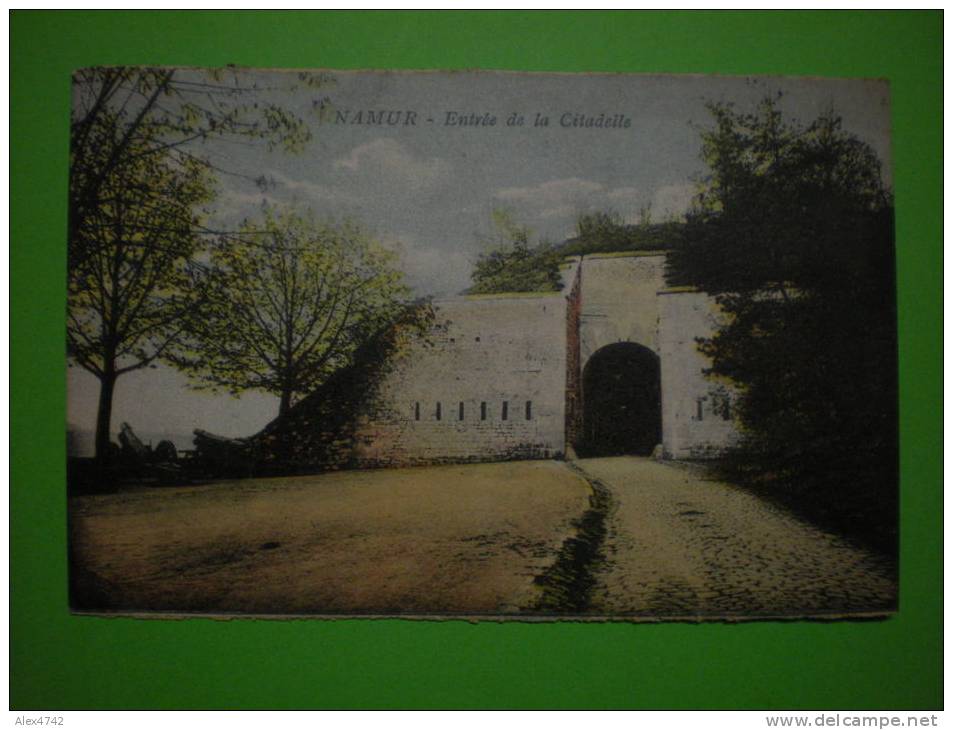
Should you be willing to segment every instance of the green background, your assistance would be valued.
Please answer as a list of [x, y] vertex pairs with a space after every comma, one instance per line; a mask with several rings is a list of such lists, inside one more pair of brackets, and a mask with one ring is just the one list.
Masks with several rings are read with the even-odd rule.
[[[846, 13], [353, 13], [17, 12], [11, 13], [11, 706], [15, 708], [683, 708], [937, 708], [941, 706], [941, 299], [941, 13], [850, 12]], [[497, 69], [888, 77], [891, 82], [898, 246], [902, 462], [901, 611], [891, 621], [625, 625], [373, 621], [137, 620], [69, 616], [66, 598], [64, 288], [70, 70], [94, 64], [226, 65], [276, 67]]]

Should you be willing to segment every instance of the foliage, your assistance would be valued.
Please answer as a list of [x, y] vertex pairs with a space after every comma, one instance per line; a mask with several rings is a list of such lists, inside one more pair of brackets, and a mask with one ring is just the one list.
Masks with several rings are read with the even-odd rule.
[[[202, 167], [208, 172], [237, 173], [217, 167], [203, 143], [217, 138], [262, 143], [271, 149], [298, 151], [312, 138], [306, 122], [267, 98], [266, 89], [247, 83], [236, 68], [204, 71], [159, 68], [99, 67], [77, 71], [74, 76], [71, 128], [68, 241], [70, 268], [76, 266], [100, 242], [95, 235], [96, 217], [103, 201], [105, 183], [116, 171], [142, 160], [153, 158], [185, 168]], [[316, 88], [327, 81], [324, 77], [300, 72], [291, 90], [299, 85]]]
[[516, 223], [510, 211], [498, 210], [492, 215], [496, 234], [485, 242], [487, 249], [478, 259], [471, 275], [473, 284], [467, 292], [473, 294], [509, 292], [536, 292], [559, 291], [562, 286], [559, 268], [562, 256], [558, 249], [545, 242], [530, 245], [531, 230]]
[[260, 220], [246, 221], [236, 235], [222, 237], [211, 249], [210, 260], [200, 285], [204, 293], [203, 309], [189, 321], [186, 342], [190, 352], [174, 353], [169, 360], [193, 377], [198, 388], [225, 389], [234, 394], [251, 388], [280, 396], [279, 413], [284, 414], [298, 396], [315, 388], [348, 362], [362, 341], [397, 316], [408, 294], [394, 255], [375, 242], [354, 223], [330, 224], [287, 209], [264, 208]]
[[[68, 352], [72, 360], [98, 377], [101, 385], [96, 431], [96, 456], [104, 458], [108, 448], [113, 390], [116, 378], [129, 371], [148, 366], [171, 352], [181, 331], [181, 325], [198, 302], [194, 282], [194, 260], [201, 246], [199, 235], [208, 233], [203, 223], [201, 206], [212, 200], [216, 173], [230, 172], [215, 165], [203, 143], [216, 138], [262, 143], [270, 147], [296, 151], [311, 138], [306, 123], [267, 99], [256, 85], [245, 86], [236, 70], [210, 71], [114, 67], [85, 69], [74, 74], [71, 131], [68, 226]], [[325, 79], [299, 73], [296, 83], [316, 87]]]
[[582, 248], [597, 247], [608, 247], [607, 250], [620, 250], [617, 248], [626, 244], [626, 227], [620, 214], [615, 211], [599, 211], [580, 215], [577, 219], [577, 241]]
[[667, 250], [676, 245], [680, 239], [683, 225], [676, 221], [668, 221], [660, 223], [652, 223], [649, 211], [645, 209], [638, 224], [626, 224], [616, 211], [601, 211], [582, 214], [577, 220], [577, 229], [576, 236], [562, 244], [559, 248], [561, 253], [566, 256], [629, 251], [651, 251]]
[[400, 308], [393, 319], [368, 336], [355, 350], [347, 365], [335, 371], [318, 387], [248, 440], [250, 452], [254, 459], [254, 471], [259, 474], [312, 473], [326, 469], [352, 466], [357, 444], [357, 430], [359, 415], [376, 406], [376, 390], [387, 374], [393, 371], [400, 359], [415, 345], [426, 342], [433, 324], [435, 313], [428, 301], [417, 301]]
[[137, 145], [128, 147], [134, 156], [127, 164], [112, 167], [99, 184], [99, 203], [84, 225], [85, 255], [73, 261], [68, 280], [67, 341], [69, 358], [101, 380], [96, 437], [97, 456], [104, 454], [108, 446], [112, 396], [116, 379], [125, 373], [150, 366], [173, 345], [190, 310], [197, 305], [190, 262], [200, 244], [193, 231], [196, 221], [192, 208], [210, 199], [209, 179], [200, 165], [171, 165], [164, 155], [136, 155]]
[[892, 202], [881, 181], [879, 162], [870, 147], [842, 129], [841, 119], [830, 111], [805, 127], [784, 122], [775, 100], [765, 100], [754, 114], [738, 113], [729, 105], [711, 105], [715, 125], [702, 133], [703, 153], [711, 173], [685, 226], [685, 237], [668, 258], [668, 279], [672, 285], [692, 285], [715, 295], [727, 318], [720, 331], [699, 346], [711, 358], [713, 375], [725, 376], [741, 386], [736, 411], [746, 432], [733, 461], [746, 477], [781, 491], [793, 503], [830, 521], [861, 523], [883, 547], [892, 540], [896, 525], [896, 362]]
[[535, 245], [530, 245], [530, 230], [515, 223], [509, 211], [498, 211], [493, 215], [498, 235], [488, 241], [488, 250], [479, 257], [472, 274], [473, 284], [468, 293], [534, 292], [559, 291], [562, 287], [559, 266], [564, 257], [610, 252], [667, 250], [680, 244], [684, 224], [676, 221], [652, 223], [647, 208], [638, 224], [627, 224], [616, 211], [601, 211], [583, 214], [578, 217], [576, 236], [556, 245], [541, 242]]

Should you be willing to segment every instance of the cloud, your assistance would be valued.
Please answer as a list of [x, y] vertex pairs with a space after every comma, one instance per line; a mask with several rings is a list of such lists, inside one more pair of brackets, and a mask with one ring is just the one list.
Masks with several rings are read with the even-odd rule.
[[261, 209], [262, 205], [275, 205], [283, 201], [270, 192], [258, 191], [249, 192], [230, 189], [225, 189], [218, 195], [210, 208], [213, 224], [227, 228], [236, 224], [240, 221], [253, 216]]
[[450, 166], [448, 162], [439, 158], [424, 158], [415, 156], [402, 144], [391, 138], [378, 138], [354, 148], [345, 156], [335, 160], [332, 166], [334, 170], [349, 176], [358, 175], [362, 177], [370, 176], [388, 184], [396, 183], [406, 187], [422, 188], [434, 185], [450, 173]]
[[597, 210], [614, 210], [627, 219], [633, 219], [638, 213], [643, 198], [638, 188], [627, 186], [614, 187], [595, 181], [573, 177], [546, 181], [532, 186], [499, 189], [493, 198], [501, 204], [516, 208], [519, 216], [531, 224], [533, 219], [540, 221], [546, 228], [561, 223], [563, 229], [570, 227], [580, 213]]
[[609, 190], [606, 195], [609, 200], [630, 203], [639, 197], [640, 191], [634, 187], [621, 187]]
[[243, 219], [256, 216], [263, 205], [278, 206], [292, 204], [302, 209], [309, 209], [319, 215], [329, 215], [357, 205], [362, 201], [360, 197], [339, 188], [314, 182], [310, 180], [294, 178], [274, 169], [263, 172], [264, 186], [260, 189], [247, 184], [241, 189], [225, 188], [221, 190], [212, 207], [213, 219], [220, 222], [234, 224]]
[[564, 205], [555, 207], [547, 208], [539, 212], [538, 215], [541, 219], [558, 219], [570, 217], [575, 217], [581, 210], [577, 207], [569, 205]]
[[453, 248], [443, 248], [422, 244], [414, 236], [402, 234], [392, 238], [386, 237], [381, 241], [387, 247], [398, 252], [400, 259], [401, 269], [405, 272], [407, 284], [419, 295], [451, 296], [458, 294], [471, 284], [470, 275], [472, 264], [472, 255], [464, 250]]
[[277, 193], [286, 195], [302, 201], [325, 201], [332, 200], [339, 201], [350, 200], [351, 196], [336, 188], [306, 180], [292, 178], [276, 170], [270, 170], [265, 176], [271, 189]]
[[685, 214], [690, 207], [693, 198], [696, 192], [696, 186], [690, 183], [665, 186], [658, 189], [652, 197], [652, 214], [654, 220], [661, 220], [671, 217], [680, 217]]
[[532, 226], [534, 221], [543, 228], [550, 229], [560, 223], [564, 228], [570, 225], [580, 213], [591, 211], [616, 211], [628, 222], [636, 222], [643, 208], [650, 204], [653, 220], [662, 220], [672, 217], [681, 217], [689, 208], [696, 191], [694, 185], [689, 183], [663, 186], [653, 192], [630, 186], [613, 186], [590, 180], [574, 177], [546, 181], [532, 186], [503, 188], [494, 193], [494, 200], [503, 205], [514, 206], [520, 219]]
[[541, 206], [545, 206], [566, 201], [591, 197], [596, 194], [604, 193], [607, 187], [603, 184], [574, 177], [566, 179], [552, 180], [534, 186], [526, 187], [505, 188], [495, 193], [498, 199], [520, 203], [533, 203]]

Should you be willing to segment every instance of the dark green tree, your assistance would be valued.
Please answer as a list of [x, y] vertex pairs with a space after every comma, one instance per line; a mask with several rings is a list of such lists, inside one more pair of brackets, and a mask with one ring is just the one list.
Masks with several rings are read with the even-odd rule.
[[849, 520], [883, 546], [896, 528], [897, 407], [892, 198], [882, 182], [880, 163], [871, 147], [843, 129], [841, 119], [831, 111], [804, 127], [784, 121], [776, 100], [765, 100], [754, 113], [740, 113], [729, 105], [711, 105], [714, 125], [702, 132], [703, 154], [710, 171], [678, 245], [668, 258], [668, 279], [672, 285], [690, 285], [715, 295], [725, 315], [725, 325], [700, 347], [711, 359], [711, 373], [729, 378], [740, 386], [736, 409], [745, 433], [734, 459], [744, 475], [783, 493], [786, 498], [819, 516], [846, 525]]
[[514, 292], [536, 292], [559, 291], [562, 285], [559, 267], [563, 256], [557, 248], [545, 242], [530, 244], [531, 230], [516, 222], [511, 211], [499, 210], [493, 212], [494, 234], [484, 241], [486, 250], [478, 258], [471, 276], [473, 284], [467, 292], [472, 294]]
[[[171, 164], [163, 154], [134, 156], [127, 164], [112, 167], [100, 183], [95, 214], [90, 213], [84, 225], [85, 253], [73, 260], [68, 279], [67, 343], [69, 359], [98, 378], [100, 385], [95, 438], [96, 455], [102, 459], [109, 446], [112, 403], [116, 381], [122, 374], [151, 366], [173, 346], [182, 330], [184, 321], [199, 302], [198, 291], [194, 288], [192, 259], [202, 244], [194, 229], [198, 220], [193, 210], [211, 198], [210, 181], [203, 166]], [[128, 148], [135, 154], [135, 143]]]
[[588, 254], [630, 251], [667, 250], [676, 246], [682, 233], [683, 225], [680, 221], [671, 220], [658, 223], [652, 223], [650, 207], [645, 207], [640, 212], [640, 220], [636, 223], [625, 223], [621, 215], [614, 211], [599, 211], [581, 214], [577, 220], [575, 237], [567, 241], [559, 247], [562, 255], [584, 255]]
[[626, 226], [621, 215], [614, 211], [599, 211], [579, 215], [576, 222], [577, 234], [576, 238], [581, 252], [612, 251], [621, 251], [627, 245], [629, 237]]

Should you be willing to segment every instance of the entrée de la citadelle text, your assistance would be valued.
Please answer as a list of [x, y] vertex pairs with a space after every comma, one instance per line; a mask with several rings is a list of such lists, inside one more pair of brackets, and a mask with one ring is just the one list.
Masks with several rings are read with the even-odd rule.
[[497, 114], [489, 112], [470, 112], [444, 111], [433, 115], [412, 110], [354, 110], [345, 108], [326, 111], [322, 117], [323, 123], [345, 125], [384, 126], [389, 127], [426, 125], [461, 128], [524, 127], [560, 127], [568, 129], [629, 129], [633, 120], [627, 114], [606, 112], [592, 113], [568, 111], [554, 114], [540, 112]]

